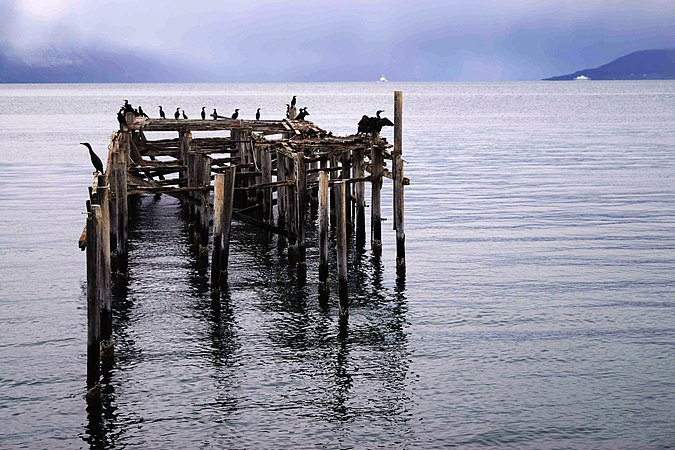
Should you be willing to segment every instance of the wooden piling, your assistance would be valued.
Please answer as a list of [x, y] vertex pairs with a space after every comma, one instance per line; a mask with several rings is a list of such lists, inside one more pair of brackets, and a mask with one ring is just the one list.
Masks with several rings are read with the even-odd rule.
[[230, 235], [233, 206], [235, 181], [235, 174], [236, 170], [235, 166], [231, 166], [224, 169], [223, 173], [215, 175], [214, 194], [213, 242], [211, 269], [211, 287], [213, 291], [219, 291], [221, 287], [225, 285], [227, 281], [228, 271]]
[[[286, 187], [282, 186], [277, 188], [277, 227], [284, 229], [286, 224]], [[278, 150], [276, 152], [277, 181], [286, 181], [286, 166], [285, 162], [286, 158], [282, 151]]]
[[[349, 180], [351, 176], [351, 153], [348, 149], [342, 152], [340, 157], [341, 161], [341, 176], [342, 180]], [[353, 224], [352, 220], [352, 216], [350, 185], [347, 185], [346, 202], [345, 214], [345, 218], [347, 226], [347, 230], [348, 236], [351, 235], [352, 228]]]
[[396, 231], [396, 263], [397, 275], [400, 277], [405, 275], [406, 268], [405, 257], [404, 205], [404, 175], [402, 153], [402, 91], [395, 91], [394, 96], [394, 146], [392, 154], [392, 169], [394, 181], [393, 195], [394, 203], [393, 207], [394, 215], [394, 228]]
[[[262, 184], [272, 183], [272, 159], [269, 150], [260, 148], [261, 172], [262, 172], [261, 181]], [[262, 189], [261, 192], [262, 196], [263, 214], [263, 220], [265, 223], [272, 224], [273, 222], [272, 193], [272, 189]]]
[[[199, 192], [200, 203], [199, 216], [199, 232], [200, 256], [207, 257], [208, 250], [209, 228], [210, 196], [210, 191], [206, 190], [203, 190]], [[205, 155], [201, 155], [200, 162], [201, 162], [200, 185], [202, 187], [209, 187], [211, 178], [211, 158]]]
[[329, 213], [328, 209], [329, 187], [329, 176], [327, 172], [319, 172], [319, 199], [318, 214], [319, 236], [319, 253], [320, 257], [319, 266], [319, 292], [321, 297], [327, 298], [329, 292], [328, 275], [328, 252], [329, 230]]
[[100, 205], [93, 205], [88, 200], [87, 205], [88, 214], [87, 225], [87, 245], [86, 249], [87, 265], [87, 318], [88, 322], [87, 333], [87, 388], [91, 389], [99, 382], [100, 374], [100, 356], [101, 328], [100, 324], [101, 316], [101, 289], [103, 284], [102, 247], [103, 241], [102, 237], [103, 223], [102, 214]]
[[295, 183], [286, 187], [287, 199], [287, 215], [286, 219], [288, 234], [288, 257], [290, 265], [298, 262], [298, 249], [297, 242], [298, 228], [297, 224], [298, 216], [298, 200], [297, 202], [298, 178], [295, 169], [295, 163], [293, 159], [289, 158], [285, 158], [286, 162], [286, 173]]
[[371, 176], [372, 180], [371, 199], [371, 245], [374, 251], [379, 252], [382, 246], [381, 237], [381, 193], [382, 181], [383, 159], [382, 149], [379, 145], [379, 135], [373, 132], [372, 141], [372, 145], [370, 151], [371, 155], [372, 167]]
[[[356, 244], [358, 248], [364, 248], [366, 236], [365, 229], [365, 187], [363, 181], [354, 182], [355, 203]], [[353, 177], [360, 180], [364, 177], [364, 160], [363, 162], [364, 151], [361, 147], [353, 152]]]
[[97, 195], [101, 213], [101, 227], [100, 236], [101, 242], [99, 246], [101, 262], [101, 269], [100, 269], [102, 280], [100, 287], [101, 309], [101, 341], [102, 351], [101, 356], [105, 363], [109, 363], [113, 356], [112, 327], [112, 300], [111, 283], [110, 222], [109, 187], [106, 182], [106, 175], [99, 175], [97, 181]]
[[114, 228], [114, 232], [115, 242], [111, 243], [115, 250], [115, 266], [117, 274], [126, 277], [127, 259], [128, 219], [127, 178], [127, 160], [122, 149], [118, 152], [114, 152], [111, 156], [111, 173], [112, 177], [111, 184], [111, 188], [114, 194], [114, 203], [113, 207], [115, 211], [112, 215], [115, 219]]
[[296, 223], [297, 231], [297, 236], [298, 262], [296, 270], [299, 284], [304, 284], [306, 277], [306, 233], [307, 211], [307, 169], [303, 152], [299, 152], [294, 155], [294, 162], [297, 184], [296, 182], [297, 190], [296, 194], [297, 208], [297, 219]]
[[345, 181], [336, 181], [334, 184], [335, 196], [337, 203], [335, 210], [336, 214], [337, 250], [338, 281], [339, 301], [339, 315], [348, 315], [348, 280], [347, 257], [347, 233], [346, 210], [346, 198], [348, 190], [348, 183]]

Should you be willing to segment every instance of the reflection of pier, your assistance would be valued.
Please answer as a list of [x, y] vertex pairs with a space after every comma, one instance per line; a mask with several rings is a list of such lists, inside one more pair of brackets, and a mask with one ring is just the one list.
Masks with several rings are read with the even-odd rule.
[[[95, 177], [87, 207], [87, 226], [80, 243], [87, 250], [88, 314], [88, 387], [94, 387], [100, 378], [100, 356], [112, 358], [111, 272], [124, 281], [128, 272], [128, 239], [130, 199], [143, 194], [166, 194], [180, 199], [189, 222], [197, 255], [208, 264], [208, 252], [210, 247], [210, 289], [216, 295], [227, 285], [231, 220], [240, 221], [277, 235], [287, 250], [289, 263], [295, 267], [298, 283], [305, 284], [307, 277], [306, 250], [306, 227], [317, 215], [318, 219], [319, 279], [320, 297], [326, 301], [329, 288], [329, 228], [335, 228], [340, 315], [346, 316], [348, 311], [348, 236], [355, 232], [357, 248], [366, 246], [365, 183], [371, 184], [371, 244], [374, 255], [381, 253], [381, 228], [380, 195], [383, 178], [392, 179], [394, 188], [394, 227], [397, 239], [396, 264], [399, 280], [405, 277], [404, 186], [408, 181], [403, 175], [402, 142], [402, 92], [395, 92], [394, 148], [376, 133], [370, 136], [356, 135], [337, 137], [304, 120], [263, 121], [222, 119], [210, 120], [181, 120], [149, 119], [127, 114], [127, 126], [112, 134], [105, 173]], [[392, 160], [391, 171], [385, 168], [385, 159]], [[166, 132], [177, 132], [179, 137], [167, 138]], [[223, 136], [214, 136], [219, 132], [228, 132]]]

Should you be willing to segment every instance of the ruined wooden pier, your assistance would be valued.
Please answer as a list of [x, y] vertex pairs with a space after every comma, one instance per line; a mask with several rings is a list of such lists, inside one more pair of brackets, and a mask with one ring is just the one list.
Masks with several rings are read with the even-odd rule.
[[[227, 282], [228, 271], [237, 269], [229, 265], [231, 220], [241, 221], [280, 236], [280, 242], [287, 247], [289, 263], [295, 266], [298, 284], [307, 283], [307, 224], [314, 219], [309, 207], [317, 208], [318, 236], [319, 260], [318, 280], [320, 298], [327, 300], [329, 291], [329, 227], [336, 229], [339, 313], [347, 316], [349, 305], [347, 253], [350, 233], [356, 232], [356, 247], [364, 248], [366, 241], [365, 183], [371, 183], [371, 248], [378, 255], [382, 246], [381, 192], [384, 177], [393, 181], [393, 226], [396, 233], [396, 271], [399, 278], [405, 277], [404, 186], [410, 183], [404, 176], [402, 153], [402, 91], [394, 92], [394, 146], [377, 134], [337, 137], [306, 120], [240, 120], [220, 118], [213, 120], [184, 120], [150, 119], [127, 114], [127, 125], [112, 134], [105, 172], [96, 176], [89, 191], [87, 223], [79, 244], [87, 252], [87, 289], [88, 323], [87, 384], [90, 389], [98, 383], [102, 356], [104, 365], [112, 356], [111, 277], [127, 277], [129, 199], [142, 194], [168, 194], [180, 200], [186, 212], [200, 257], [207, 258], [211, 248], [211, 289], [216, 296]], [[150, 140], [152, 132], [175, 132], [178, 137]], [[223, 136], [196, 137], [193, 132], [223, 132]], [[391, 170], [385, 169], [385, 160], [391, 160]]]

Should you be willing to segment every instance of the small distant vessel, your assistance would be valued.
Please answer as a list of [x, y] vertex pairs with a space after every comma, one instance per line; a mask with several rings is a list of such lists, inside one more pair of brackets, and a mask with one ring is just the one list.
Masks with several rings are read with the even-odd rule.
[[575, 76], [574, 80], [590, 80], [590, 78], [584, 75], [580, 75], [576, 77]]
[[386, 79], [385, 75], [381, 75], [381, 76], [378, 81], [381, 82], [386, 83], [390, 82]]

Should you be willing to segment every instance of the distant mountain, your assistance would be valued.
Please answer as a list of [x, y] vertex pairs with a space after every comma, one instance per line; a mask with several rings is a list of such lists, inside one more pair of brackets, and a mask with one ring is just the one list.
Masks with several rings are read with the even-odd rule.
[[180, 62], [170, 64], [142, 54], [130, 52], [96, 48], [56, 49], [48, 49], [28, 54], [19, 55], [0, 44], [0, 83], [73, 83], [84, 82], [99, 83], [122, 82], [168, 82], [203, 81], [201, 76], [189, 70]]
[[609, 63], [596, 68], [580, 70], [574, 73], [545, 79], [547, 80], [572, 80], [579, 76], [583, 75], [593, 80], [656, 80], [675, 79], [675, 49], [657, 49], [655, 50], [644, 50], [634, 52], [619, 58]]

